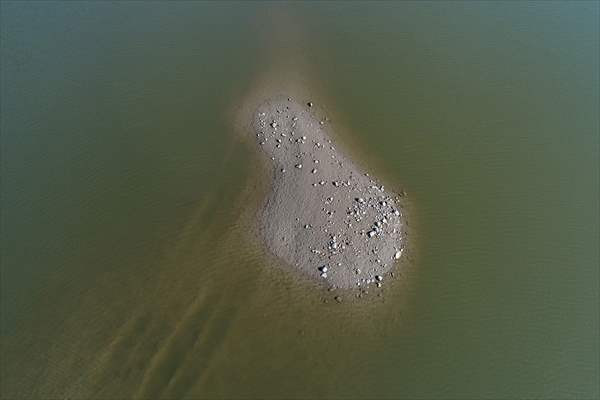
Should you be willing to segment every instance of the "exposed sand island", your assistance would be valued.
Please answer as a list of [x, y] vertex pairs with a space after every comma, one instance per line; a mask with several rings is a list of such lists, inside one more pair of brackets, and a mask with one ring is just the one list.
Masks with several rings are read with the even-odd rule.
[[316, 117], [312, 103], [298, 102], [291, 98], [283, 97], [268, 100], [258, 107], [253, 118], [252, 127], [257, 145], [272, 167], [273, 184], [259, 216], [260, 233], [270, 251], [281, 260], [312, 278], [331, 287], [347, 289], [375, 285], [379, 287], [385, 283], [386, 276], [402, 256], [405, 243], [404, 218], [399, 203], [399, 195], [390, 192], [373, 177], [361, 169], [337, 149], [327, 133], [328, 121]]

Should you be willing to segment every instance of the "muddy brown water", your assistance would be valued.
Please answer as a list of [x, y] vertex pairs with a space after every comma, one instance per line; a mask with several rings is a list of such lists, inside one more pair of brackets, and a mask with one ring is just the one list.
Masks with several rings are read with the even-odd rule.
[[[291, 398], [346, 397], [435, 398], [599, 397], [599, 203], [598, 129], [599, 11], [598, 2], [488, 2], [292, 3], [279, 6], [257, 2], [210, 3], [1, 2], [1, 398]], [[260, 57], [270, 46], [286, 51], [298, 44], [316, 85], [341, 128], [338, 140], [388, 184], [405, 189], [415, 208], [409, 217], [415, 232], [408, 271], [378, 297], [374, 291], [366, 301], [336, 303], [327, 292], [317, 291], [275, 266], [247, 236], [248, 208], [262, 192], [256, 157], [232, 127], [230, 111], [265, 67]], [[285, 14], [304, 33], [287, 40], [276, 20]]]

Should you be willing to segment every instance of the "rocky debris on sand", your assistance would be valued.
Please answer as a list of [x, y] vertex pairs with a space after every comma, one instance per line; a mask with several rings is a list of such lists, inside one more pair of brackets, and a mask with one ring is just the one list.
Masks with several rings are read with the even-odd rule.
[[[320, 123], [328, 119], [313, 117], [312, 102], [302, 103], [283, 97], [266, 101], [257, 110], [253, 124], [260, 151], [279, 173], [273, 174], [273, 185], [260, 213], [260, 231], [268, 249], [288, 265], [333, 287], [343, 289], [367, 287], [371, 284], [381, 286], [384, 277], [401, 257], [405, 242], [405, 226], [400, 197], [386, 189], [377, 179], [362, 170], [334, 146], [326, 130], [331, 126]], [[284, 174], [291, 165], [298, 171], [292, 174]], [[317, 163], [319, 168], [302, 168]]]

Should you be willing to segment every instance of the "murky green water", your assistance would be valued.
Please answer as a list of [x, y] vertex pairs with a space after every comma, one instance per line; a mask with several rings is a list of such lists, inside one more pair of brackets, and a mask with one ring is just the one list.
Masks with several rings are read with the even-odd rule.
[[[2, 398], [359, 397], [422, 398], [515, 397], [594, 398], [600, 396], [599, 316], [599, 8], [596, 2], [483, 3], [300, 3], [276, 6], [270, 3], [198, 3], [2, 2], [1, 21], [1, 390]], [[261, 250], [247, 240], [244, 209], [256, 177], [253, 153], [231, 128], [231, 110], [266, 65], [259, 55], [300, 45], [319, 90], [343, 127], [339, 139], [389, 183], [406, 189], [415, 207], [411, 220], [415, 231], [410, 278], [386, 288], [385, 295], [357, 305], [323, 303], [324, 294], [309, 289], [265, 262]], [[289, 39], [283, 21], [293, 22]]]

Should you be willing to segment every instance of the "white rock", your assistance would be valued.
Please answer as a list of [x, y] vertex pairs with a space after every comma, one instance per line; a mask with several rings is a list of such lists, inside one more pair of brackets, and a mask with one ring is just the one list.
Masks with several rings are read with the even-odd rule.
[[301, 169], [302, 168], [302, 164], [299, 164], [295, 165], [296, 168]]

